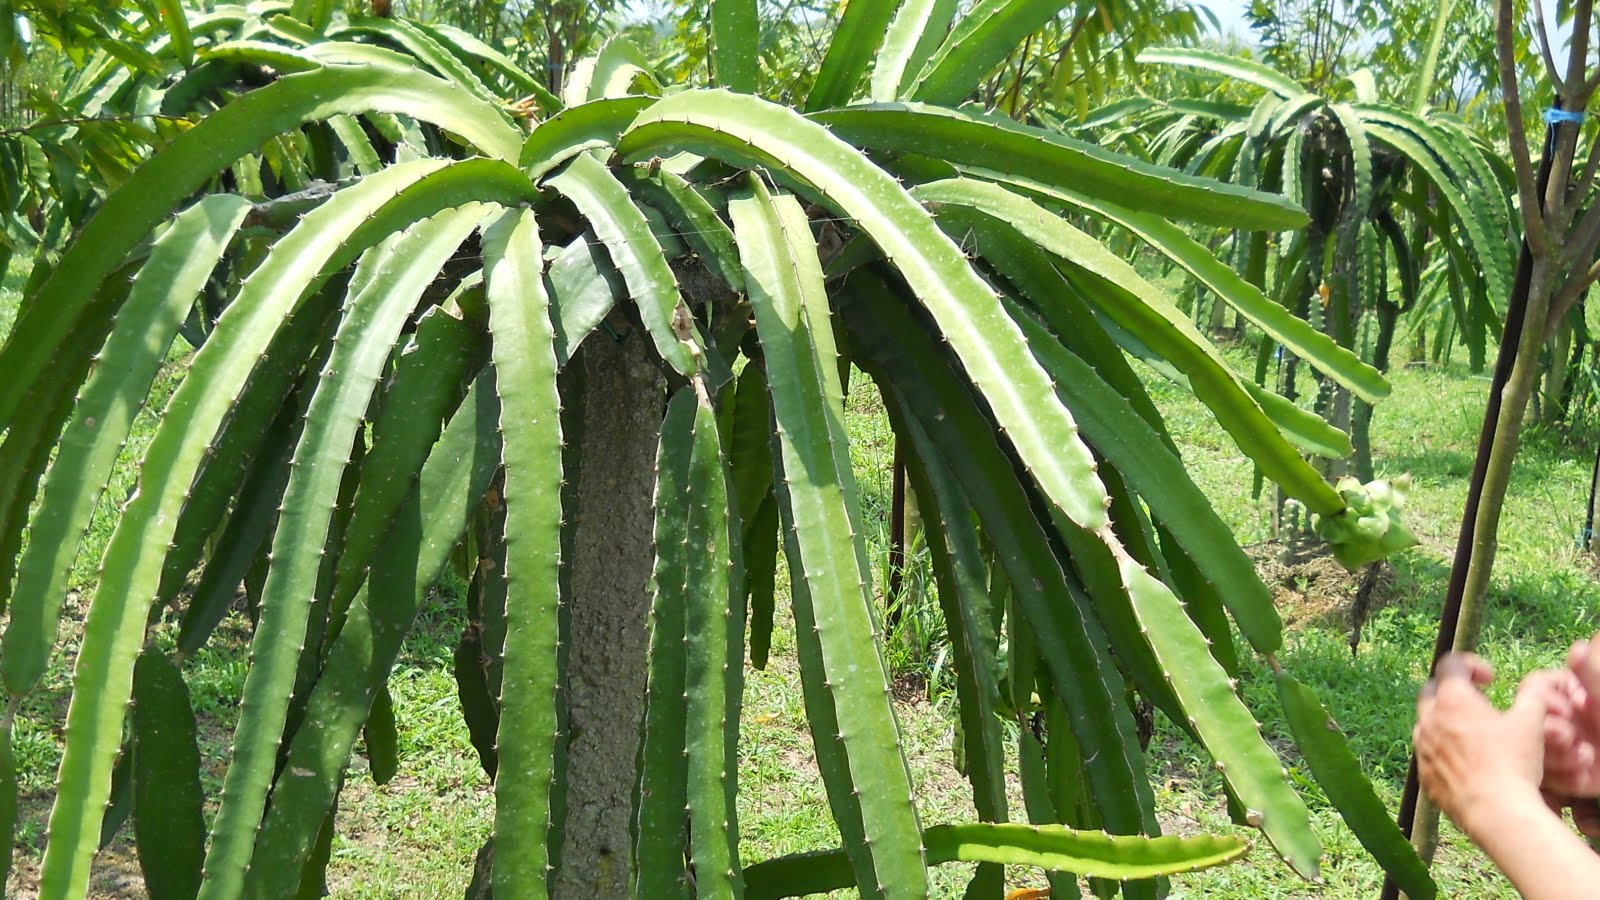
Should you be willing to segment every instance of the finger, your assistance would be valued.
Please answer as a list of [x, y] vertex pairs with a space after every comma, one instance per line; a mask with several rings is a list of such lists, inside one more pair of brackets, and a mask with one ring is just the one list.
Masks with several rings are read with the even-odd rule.
[[1568, 667], [1576, 676], [1581, 686], [1588, 694], [1593, 695], [1600, 690], [1600, 654], [1590, 652], [1590, 644], [1579, 642], [1569, 651]]
[[1587, 772], [1594, 772], [1597, 762], [1595, 745], [1586, 741], [1577, 741], [1569, 750], [1568, 759], [1574, 768]]
[[1589, 646], [1589, 642], [1585, 641], [1578, 641], [1573, 643], [1569, 649], [1567, 660], [1569, 669], [1576, 671], [1582, 664], [1588, 652]]
[[1582, 688], [1574, 674], [1568, 670], [1563, 669], [1556, 672], [1554, 679], [1554, 687], [1549, 709], [1551, 720], [1563, 722], [1575, 730], [1581, 730], [1582, 725], [1580, 717], [1587, 704], [1586, 692]]
[[1431, 717], [1424, 717], [1419, 719], [1412, 733], [1412, 741], [1414, 749], [1420, 763], [1424, 757], [1431, 757], [1439, 739], [1437, 734], [1438, 730]]
[[1552, 716], [1570, 719], [1583, 692], [1575, 676], [1570, 670], [1560, 669], [1553, 672], [1552, 678], [1555, 688], [1550, 710]]
[[1507, 726], [1530, 731], [1536, 729], [1542, 734], [1551, 701], [1559, 683], [1552, 672], [1539, 671], [1530, 674], [1522, 681], [1512, 705], [1506, 714]]
[[1586, 741], [1564, 750], [1552, 751], [1547, 744], [1543, 783], [1545, 787], [1559, 792], [1571, 797], [1592, 798], [1600, 793], [1600, 770], [1596, 766], [1595, 748]]
[[1570, 673], [1563, 670], [1540, 669], [1528, 672], [1523, 678], [1518, 687], [1518, 695], [1526, 691], [1537, 691], [1545, 696], [1547, 705], [1552, 708], [1568, 696], [1566, 687]]
[[1463, 681], [1469, 683], [1486, 683], [1485, 673], [1492, 679], [1492, 672], [1484, 662], [1474, 654], [1462, 652], [1452, 652], [1447, 654], [1438, 661], [1432, 676], [1424, 684], [1419, 692], [1419, 712], [1424, 701], [1429, 701], [1436, 697], [1442, 684], [1448, 681]]
[[1419, 690], [1418, 701], [1419, 714], [1422, 709], [1424, 703], [1430, 703], [1436, 697], [1438, 689], [1438, 679], [1429, 678]]
[[1569, 650], [1567, 657], [1567, 668], [1573, 675], [1574, 680], [1580, 692], [1587, 693], [1589, 686], [1588, 682], [1583, 678], [1583, 674], [1590, 664], [1590, 643], [1586, 641], [1578, 641], [1573, 644]]
[[1493, 669], [1488, 663], [1475, 654], [1462, 652], [1451, 652], [1441, 659], [1435, 671], [1435, 678], [1442, 680], [1459, 678], [1474, 684], [1486, 684], [1493, 680]]
[[1577, 731], [1570, 720], [1558, 717], [1554, 713], [1546, 716], [1544, 724], [1544, 732], [1547, 751], [1558, 749], [1565, 751], [1570, 749], [1577, 743], [1578, 737]]
[[1497, 712], [1486, 696], [1479, 688], [1461, 676], [1430, 680], [1419, 697], [1417, 704], [1418, 723], [1426, 730], [1439, 728], [1454, 729], [1453, 723], [1469, 721], [1474, 717]]

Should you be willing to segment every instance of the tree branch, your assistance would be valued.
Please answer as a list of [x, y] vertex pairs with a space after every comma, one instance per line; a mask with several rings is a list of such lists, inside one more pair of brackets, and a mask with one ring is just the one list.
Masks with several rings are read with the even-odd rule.
[[1018, 112], [1021, 101], [1022, 84], [1027, 75], [1031, 71], [1033, 63], [1030, 59], [1030, 55], [1034, 36], [1031, 34], [1025, 39], [1018, 62], [1017, 72], [1010, 90], [1009, 115], [1014, 119], [1018, 118]]
[[[1564, 246], [1570, 247], [1568, 229], [1576, 213], [1578, 204], [1587, 198], [1586, 190], [1572, 191], [1571, 175], [1576, 158], [1577, 144], [1582, 132], [1577, 125], [1565, 124], [1556, 127], [1558, 142], [1552, 184], [1544, 199], [1544, 215], [1553, 239], [1562, 239]], [[1593, 0], [1579, 0], [1573, 23], [1572, 51], [1567, 81], [1558, 97], [1562, 108], [1580, 113], [1586, 109], [1591, 94], [1587, 89], [1587, 48], [1593, 40]], [[1592, 146], [1586, 169], [1593, 160], [1595, 151]]]
[[1580, 274], [1576, 274], [1567, 281], [1552, 300], [1543, 330], [1542, 341], [1548, 342], [1570, 309], [1600, 277], [1600, 261], [1596, 261], [1589, 269]]
[[1533, 0], [1536, 30], [1539, 48], [1546, 68], [1550, 75], [1558, 93], [1565, 94], [1567, 86], [1558, 73], [1559, 69], [1554, 59], [1552, 47], [1547, 29], [1542, 0]]
[[1593, 186], [1597, 171], [1600, 171], [1600, 139], [1592, 143], [1589, 155], [1584, 168], [1578, 180], [1572, 187], [1569, 195], [1576, 201], [1580, 201], [1588, 196]]
[[1546, 258], [1549, 250], [1537, 180], [1530, 157], [1515, 68], [1514, 35], [1515, 17], [1512, 0], [1500, 0], [1495, 29], [1499, 72], [1504, 100], [1509, 142], [1516, 174], [1525, 233], [1531, 251], [1536, 259]]
[[1600, 244], [1600, 203], [1591, 205], [1577, 225], [1565, 234], [1559, 263], [1562, 268], [1567, 268], [1592, 257], [1597, 244]]
[[[1577, 0], [1573, 13], [1573, 34], [1568, 66], [1567, 84], [1572, 85], [1583, 84], [1586, 80], [1587, 58], [1593, 24], [1593, 0]], [[1555, 74], [1552, 70], [1552, 82]]]

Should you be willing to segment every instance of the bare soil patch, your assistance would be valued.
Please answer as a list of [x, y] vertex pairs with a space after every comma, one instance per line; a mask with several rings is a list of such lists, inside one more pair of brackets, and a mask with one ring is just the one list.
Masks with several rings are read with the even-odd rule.
[[[135, 850], [130, 827], [120, 830], [117, 836], [94, 856], [87, 896], [93, 900], [119, 900], [145, 897], [144, 880]], [[54, 795], [33, 793], [19, 797], [19, 822], [34, 822], [33, 833], [39, 846], [20, 846], [13, 858], [13, 866], [8, 885], [8, 896], [20, 900], [31, 900], [39, 896], [39, 879], [44, 827]]]
[[1359, 643], [1360, 632], [1369, 614], [1387, 605], [1396, 594], [1396, 580], [1392, 567], [1386, 562], [1378, 562], [1352, 574], [1335, 560], [1326, 544], [1313, 540], [1290, 550], [1281, 541], [1273, 540], [1245, 547], [1263, 581], [1272, 592], [1275, 604], [1287, 628], [1294, 630], [1316, 627], [1344, 630], [1351, 638], [1352, 645]]
[[891, 694], [894, 701], [900, 704], [909, 705], [914, 705], [927, 702], [928, 696], [927, 680], [924, 674], [920, 672], [909, 672], [892, 676], [891, 683]]

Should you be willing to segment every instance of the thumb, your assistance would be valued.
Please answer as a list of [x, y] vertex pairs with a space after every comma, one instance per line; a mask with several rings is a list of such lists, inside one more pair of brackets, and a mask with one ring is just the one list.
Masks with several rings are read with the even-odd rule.
[[1547, 671], [1537, 671], [1526, 676], [1519, 687], [1514, 701], [1506, 716], [1516, 727], [1535, 729], [1542, 734], [1546, 717], [1560, 685], [1558, 673]]
[[1440, 659], [1434, 673], [1435, 678], [1439, 680], [1458, 678], [1465, 680], [1475, 685], [1487, 684], [1493, 680], [1494, 674], [1492, 667], [1480, 657], [1470, 652], [1451, 652]]

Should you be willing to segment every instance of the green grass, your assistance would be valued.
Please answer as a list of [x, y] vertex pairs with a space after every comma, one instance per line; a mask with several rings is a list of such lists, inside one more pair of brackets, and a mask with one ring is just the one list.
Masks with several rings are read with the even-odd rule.
[[[1394, 398], [1380, 408], [1373, 430], [1379, 473], [1413, 472], [1416, 486], [1405, 516], [1423, 544], [1394, 561], [1394, 583], [1386, 604], [1371, 616], [1359, 652], [1352, 657], [1340, 615], [1312, 615], [1291, 631], [1281, 661], [1320, 693], [1388, 802], [1396, 802], [1407, 759], [1414, 696], [1432, 641], [1488, 382], [1457, 368], [1397, 372]], [[348, 773], [328, 880], [334, 897], [459, 896], [492, 821], [492, 795], [458, 714], [450, 658], [464, 617], [461, 585], [449, 579], [429, 600], [391, 681], [401, 736], [401, 774], [385, 787], [372, 784], [359, 752]], [[1599, 595], [1588, 558], [1576, 550], [1595, 435], [1533, 429], [1527, 433], [1505, 512], [1501, 549], [1484, 630], [1485, 653], [1502, 673], [1491, 693], [1502, 703], [1522, 672], [1558, 663], [1568, 643], [1595, 631]], [[739, 813], [746, 861], [838, 844], [812, 757], [794, 655], [792, 625], [782, 602], [769, 670], [748, 674], [742, 730]], [[939, 665], [945, 644], [933, 610], [925, 553], [915, 559], [905, 623], [885, 650], [891, 665], [909, 686], [897, 707], [923, 821], [928, 824], [970, 817], [968, 788], [951, 763], [950, 691]], [[1174, 897], [1372, 897], [1379, 874], [1286, 748], [1285, 760], [1308, 797], [1328, 849], [1322, 886], [1300, 883], [1260, 840], [1246, 862], [1174, 880]], [[1251, 496], [1251, 466], [1191, 397], [1153, 378], [1150, 384], [1196, 478], [1244, 543], [1268, 537], [1266, 509]], [[16, 737], [24, 800], [16, 889], [27, 889], [41, 851], [73, 650], [71, 605], [64, 640], [44, 683], [17, 718]], [[244, 673], [249, 623], [236, 614], [185, 668], [202, 727], [208, 789], [220, 784]], [[1203, 753], [1169, 727], [1159, 728], [1151, 752], [1163, 822], [1169, 830], [1252, 834], [1227, 823], [1218, 778]], [[892, 440], [874, 392], [858, 374], [847, 414], [874, 570], [880, 585], [886, 566]], [[141, 419], [97, 515], [72, 582], [86, 597], [93, 584], [94, 562], [115, 521], [115, 510], [133, 486], [138, 455], [151, 435], [153, 418]], [[1483, 858], [1454, 831], [1448, 831], [1436, 870], [1451, 896], [1514, 897]], [[137, 868], [125, 833], [97, 863], [96, 896], [137, 896]], [[1241, 687], [1273, 739], [1287, 735], [1267, 671], [1258, 660], [1250, 660]], [[0, 289], [0, 336], [8, 331], [18, 304], [15, 274]], [[158, 409], [184, 366], [176, 354], [165, 369], [150, 404]], [[936, 875], [937, 896], [959, 895], [963, 870], [949, 867]]]

